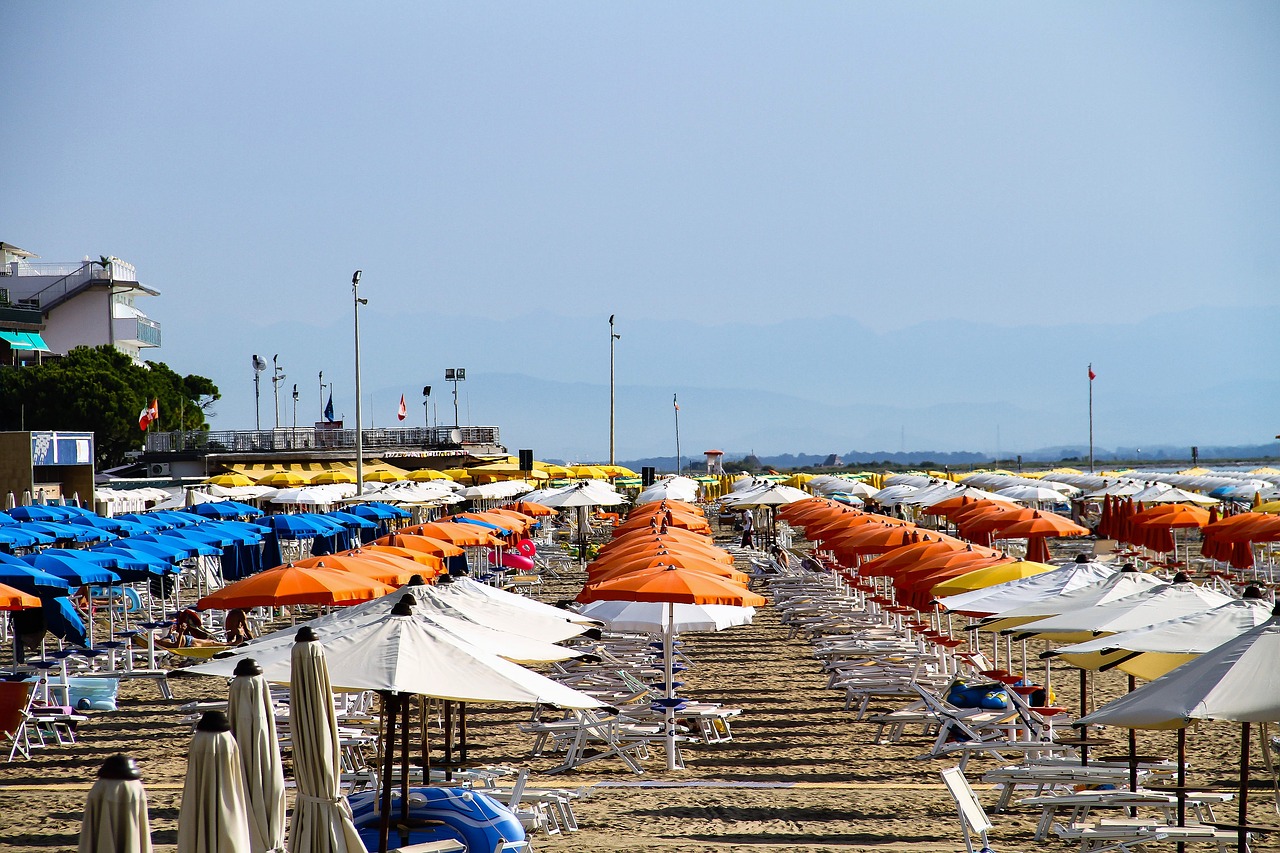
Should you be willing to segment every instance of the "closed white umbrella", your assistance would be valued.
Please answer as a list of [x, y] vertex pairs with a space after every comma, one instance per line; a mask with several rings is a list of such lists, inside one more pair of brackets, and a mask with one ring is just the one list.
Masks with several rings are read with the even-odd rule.
[[287, 679], [290, 684], [290, 719], [294, 758], [294, 772], [298, 791], [290, 827], [288, 848], [291, 853], [366, 853], [366, 848], [354, 826], [349, 806], [339, 787], [339, 747], [336, 718], [325, 651], [309, 627], [304, 626], [297, 634], [297, 640], [290, 651]]
[[240, 753], [249, 818], [250, 840], [253, 853], [283, 853], [285, 846], [285, 783], [273, 708], [268, 683], [262, 676], [262, 671], [252, 659], [240, 658], [235, 669], [229, 692], [228, 714]]
[[230, 732], [230, 724], [225, 714], [219, 711], [205, 712], [197, 727], [189, 748], [188, 763], [178, 820], [178, 853], [251, 853], [243, 774], [237, 744]]
[[83, 815], [78, 845], [78, 853], [152, 853], [146, 795], [134, 759], [118, 754], [109, 757], [98, 771], [98, 777], [88, 794]]

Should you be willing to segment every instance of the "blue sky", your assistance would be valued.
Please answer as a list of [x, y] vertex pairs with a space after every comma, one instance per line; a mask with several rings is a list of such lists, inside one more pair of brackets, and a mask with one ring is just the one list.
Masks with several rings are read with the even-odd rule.
[[[993, 449], [995, 426], [977, 413], [959, 423], [921, 412], [929, 403], [1019, 408], [1021, 427], [1002, 433], [1006, 451], [1081, 440], [1085, 363], [1099, 371], [1099, 444], [1262, 442], [1280, 431], [1273, 365], [1280, 350], [1268, 324], [1280, 306], [1280, 7], [1273, 3], [344, 4], [320, 3], [75, 3], [7, 5], [0, 131], [0, 238], [56, 261], [110, 253], [128, 260], [164, 295], [144, 306], [165, 328], [160, 361], [213, 378], [223, 390], [215, 428], [253, 426], [251, 353], [277, 354], [303, 397], [302, 422], [318, 413], [318, 371], [339, 383], [334, 404], [352, 418], [350, 272], [363, 269], [364, 378], [374, 422], [387, 423], [402, 392], [419, 413], [421, 385], [443, 387], [442, 368], [467, 365], [472, 420], [502, 424], [509, 443], [568, 458], [600, 458], [607, 446], [607, 315], [619, 317], [620, 457], [651, 455], [670, 444], [670, 393], [681, 392], [686, 442], [761, 452], [841, 452], [875, 440], [944, 449]], [[579, 393], [516, 394], [520, 382], [577, 385]], [[804, 406], [832, 407], [817, 430]], [[722, 395], [773, 403], [733, 407]]]

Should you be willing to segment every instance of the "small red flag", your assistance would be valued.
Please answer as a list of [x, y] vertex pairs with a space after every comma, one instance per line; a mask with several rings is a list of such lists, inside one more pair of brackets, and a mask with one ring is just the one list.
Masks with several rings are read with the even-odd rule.
[[1091, 364], [1088, 369], [1088, 377], [1090, 381], [1096, 380], [1096, 374], [1092, 369]]
[[406, 419], [407, 415], [407, 408], [404, 395], [402, 394], [399, 404], [397, 415], [398, 419], [402, 421]]

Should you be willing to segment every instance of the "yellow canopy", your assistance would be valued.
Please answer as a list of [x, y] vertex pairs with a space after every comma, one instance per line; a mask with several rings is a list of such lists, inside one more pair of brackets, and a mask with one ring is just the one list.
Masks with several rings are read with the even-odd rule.
[[310, 483], [314, 485], [337, 484], [354, 484], [356, 481], [354, 471], [342, 469], [334, 469], [321, 472], [315, 475], [310, 479]]
[[1042, 563], [1022, 560], [985, 567], [942, 582], [932, 588], [931, 593], [934, 598], [967, 592], [1022, 578], [1029, 577], [1053, 570], [1058, 567]]
[[422, 482], [438, 480], [450, 480], [451, 478], [442, 471], [424, 468], [411, 471], [406, 475], [406, 479], [415, 482]]
[[228, 488], [233, 487], [241, 487], [254, 485], [254, 480], [242, 473], [236, 472], [230, 472], [217, 475], [209, 478], [204, 481], [207, 484], [215, 485]]

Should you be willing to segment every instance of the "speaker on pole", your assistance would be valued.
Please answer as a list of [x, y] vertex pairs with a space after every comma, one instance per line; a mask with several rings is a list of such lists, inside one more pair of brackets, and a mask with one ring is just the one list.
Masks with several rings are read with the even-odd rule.
[[532, 449], [522, 449], [518, 451], [519, 459], [519, 470], [527, 472], [531, 472], [533, 469], [534, 454]]
[[642, 485], [643, 488], [647, 488], [656, 482], [656, 468], [652, 466], [644, 466], [641, 473]]

